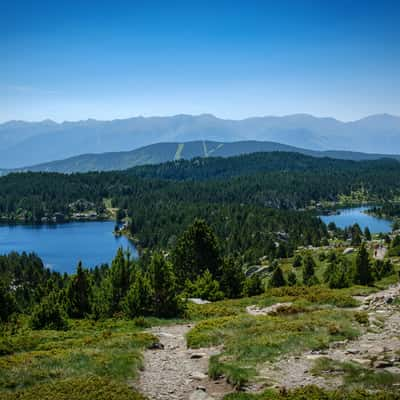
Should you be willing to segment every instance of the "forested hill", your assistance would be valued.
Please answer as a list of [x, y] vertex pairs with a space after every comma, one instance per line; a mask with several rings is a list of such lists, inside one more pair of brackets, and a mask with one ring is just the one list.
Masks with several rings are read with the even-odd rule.
[[5, 222], [16, 222], [41, 223], [43, 219], [62, 213], [67, 220], [72, 216], [77, 205], [101, 212], [106, 207], [118, 208], [120, 218], [127, 216], [130, 222], [129, 229], [142, 248], [169, 248], [186, 227], [199, 217], [207, 221], [222, 239], [221, 243], [226, 252], [241, 252], [249, 260], [254, 260], [268, 252], [272, 254], [280, 232], [285, 232], [290, 240], [278, 248], [289, 255], [298, 245], [319, 244], [326, 235], [326, 227], [313, 213], [298, 211], [316, 202], [325, 200], [336, 201], [343, 195], [361, 194], [363, 200], [378, 202], [391, 200], [400, 196], [400, 163], [393, 160], [362, 161], [358, 162], [308, 157], [297, 153], [259, 153], [229, 158], [214, 158], [175, 162], [145, 167], [137, 167], [127, 171], [99, 172], [80, 174], [35, 173], [31, 172], [10, 174], [0, 178], [0, 218]]
[[346, 151], [315, 151], [268, 141], [248, 141], [228, 142], [202, 141], [194, 141], [183, 143], [159, 143], [124, 152], [111, 152], [99, 154], [85, 154], [65, 159], [18, 169], [18, 171], [52, 172], [71, 173], [77, 172], [100, 171], [122, 170], [141, 165], [155, 164], [184, 159], [188, 160], [201, 157], [228, 157], [259, 152], [272, 152], [276, 151], [287, 152], [294, 152], [315, 157], [328, 157], [347, 160], [373, 160], [387, 157], [400, 160], [400, 155], [388, 155], [361, 153]]
[[392, 159], [386, 159], [362, 161], [339, 160], [327, 157], [321, 158], [306, 156], [298, 153], [284, 152], [269, 152], [267, 153], [256, 153], [226, 158], [200, 158], [163, 163], [156, 165], [139, 166], [127, 170], [128, 173], [145, 178], [153, 178], [173, 180], [202, 180], [226, 178], [272, 172], [288, 173], [301, 171], [314, 174], [331, 173], [335, 176], [346, 171], [356, 174], [368, 174], [368, 176], [381, 175], [390, 175], [400, 171], [400, 162]]
[[310, 157], [294, 153], [258, 153], [228, 158], [213, 158], [164, 163], [159, 165], [138, 167], [124, 171], [64, 175], [55, 173], [22, 173], [10, 174], [0, 178], [0, 214], [11, 216], [26, 209], [38, 215], [48, 212], [68, 212], [68, 204], [81, 198], [97, 204], [102, 203], [104, 198], [111, 198], [117, 207], [128, 208], [131, 204], [145, 201], [149, 203], [177, 201], [253, 203], [281, 208], [301, 208], [308, 205], [310, 201], [337, 200], [340, 194], [348, 195], [361, 188], [368, 195], [370, 200], [391, 199], [400, 194], [400, 162], [388, 159], [359, 162]]

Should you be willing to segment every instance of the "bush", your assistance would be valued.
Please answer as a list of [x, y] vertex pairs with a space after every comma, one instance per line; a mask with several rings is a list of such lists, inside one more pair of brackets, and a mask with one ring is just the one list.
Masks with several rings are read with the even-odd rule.
[[265, 290], [264, 287], [262, 280], [259, 275], [255, 274], [245, 280], [243, 290], [243, 294], [245, 297], [249, 297], [258, 295], [264, 293]]
[[136, 274], [134, 283], [130, 288], [124, 300], [123, 308], [126, 314], [131, 317], [148, 316], [152, 314], [153, 312], [154, 291], [151, 285], [151, 282], [148, 276], [140, 271], [139, 270]]
[[297, 283], [297, 279], [296, 274], [292, 271], [290, 271], [288, 275], [287, 281], [289, 286], [295, 286]]
[[273, 272], [269, 282], [269, 287], [272, 288], [285, 286], [286, 284], [285, 278], [284, 278], [282, 270], [279, 265], [277, 266], [276, 266]]
[[17, 307], [16, 303], [15, 298], [7, 286], [1, 282], [0, 283], [0, 322], [4, 322], [7, 321], [12, 314], [17, 311]]
[[76, 378], [53, 382], [41, 383], [29, 388], [8, 393], [1, 393], [0, 400], [13, 400], [17, 399], [22, 400], [92, 400], [145, 400], [145, 398], [127, 385], [121, 382], [114, 381], [107, 378], [90, 377], [84, 378]]
[[221, 277], [219, 280], [221, 289], [227, 298], [239, 298], [243, 292], [243, 288], [245, 277], [241, 264], [237, 262], [231, 257], [229, 257], [224, 259], [222, 266]]
[[43, 329], [64, 330], [68, 330], [68, 325], [65, 311], [59, 303], [57, 297], [53, 292], [49, 296], [44, 299], [40, 304], [36, 306], [33, 312], [31, 319], [31, 327], [36, 330]]
[[315, 275], [316, 264], [311, 254], [307, 254], [303, 260], [303, 281], [304, 285], [309, 286], [315, 285], [319, 283]]
[[196, 279], [193, 283], [187, 280], [185, 286], [185, 293], [187, 297], [194, 297], [203, 299], [211, 301], [215, 301], [220, 300], [224, 297], [224, 293], [220, 289], [218, 281], [214, 280], [210, 272], [207, 269], [203, 274]]
[[233, 393], [224, 397], [225, 400], [400, 400], [400, 395], [394, 392], [390, 393], [386, 391], [379, 391], [369, 392], [361, 390], [345, 391], [329, 391], [312, 385], [301, 388], [294, 389], [289, 391], [283, 390], [279, 393], [269, 390], [261, 394], [256, 395], [244, 393]]
[[301, 266], [303, 261], [301, 255], [299, 254], [297, 254], [294, 259], [293, 263], [293, 267], [296, 268], [302, 267]]
[[0, 356], [2, 356], [12, 354], [14, 353], [14, 347], [11, 341], [8, 339], [4, 337], [2, 338], [0, 338]]

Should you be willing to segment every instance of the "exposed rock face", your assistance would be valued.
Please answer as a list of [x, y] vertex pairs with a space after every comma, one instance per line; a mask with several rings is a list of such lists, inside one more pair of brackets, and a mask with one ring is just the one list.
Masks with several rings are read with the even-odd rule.
[[272, 315], [276, 314], [280, 312], [284, 312], [289, 309], [292, 305], [292, 303], [290, 302], [287, 302], [283, 303], [277, 303], [268, 307], [262, 308], [260, 308], [254, 305], [245, 307], [248, 314], [255, 316]]

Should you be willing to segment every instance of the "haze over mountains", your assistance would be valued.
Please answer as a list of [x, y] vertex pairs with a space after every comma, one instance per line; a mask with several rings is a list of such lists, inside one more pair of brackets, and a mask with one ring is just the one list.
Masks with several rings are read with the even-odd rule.
[[[11, 121], [0, 125], [0, 168], [19, 168], [66, 158], [88, 153], [97, 153], [129, 151], [160, 142], [176, 142], [155, 151], [165, 151], [156, 162], [171, 160], [171, 154], [176, 152], [178, 143], [203, 140], [225, 143], [220, 150], [226, 152], [228, 142], [253, 140], [278, 142], [283, 144], [317, 151], [332, 150], [340, 150], [371, 153], [400, 154], [400, 117], [385, 114], [375, 115], [351, 122], [342, 122], [332, 118], [319, 118], [304, 114], [299, 114], [281, 117], [257, 117], [240, 120], [224, 120], [208, 114], [198, 115], [179, 115], [168, 117], [139, 117], [109, 121], [91, 120], [59, 123], [49, 120], [38, 122]], [[217, 151], [212, 155], [219, 155]]]
[[85, 154], [65, 159], [18, 169], [17, 171], [37, 171], [66, 173], [98, 171], [124, 170], [135, 166], [162, 163], [169, 161], [184, 159], [188, 160], [198, 157], [229, 157], [260, 152], [277, 152], [298, 153], [314, 157], [327, 157], [339, 159], [359, 161], [364, 160], [374, 160], [386, 157], [394, 158], [400, 161], [400, 155], [389, 155], [342, 151], [317, 151], [305, 149], [273, 142], [249, 141], [227, 142], [197, 141], [182, 143], [157, 143], [127, 152], [110, 152], [98, 154]]

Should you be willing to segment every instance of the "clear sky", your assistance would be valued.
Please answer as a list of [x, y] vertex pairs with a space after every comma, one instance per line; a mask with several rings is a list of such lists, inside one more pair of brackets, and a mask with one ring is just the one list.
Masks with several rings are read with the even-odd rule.
[[400, 1], [336, 0], [305, 1], [299, 0], [228, 1], [218, 0], [154, 1], [46, 0], [0, 0], [0, 121], [15, 119], [38, 120], [49, 118], [59, 121], [93, 118], [107, 119], [137, 116], [211, 113], [221, 117], [238, 119], [249, 116], [307, 113], [349, 120], [376, 113], [389, 113], [400, 115]]

